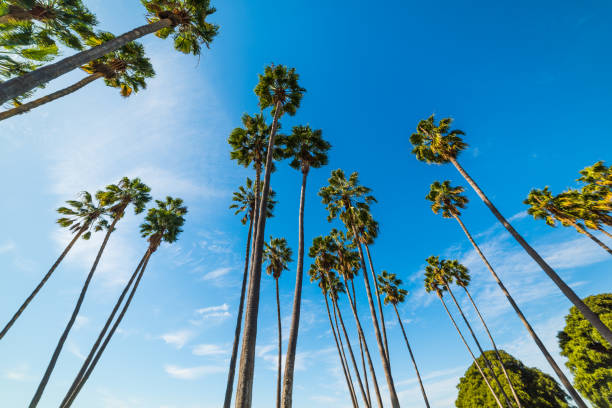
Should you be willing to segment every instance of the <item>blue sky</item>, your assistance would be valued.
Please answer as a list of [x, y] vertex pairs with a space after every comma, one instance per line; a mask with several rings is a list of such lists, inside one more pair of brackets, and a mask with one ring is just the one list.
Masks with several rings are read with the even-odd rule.
[[[75, 406], [99, 408], [139, 407], [210, 408], [221, 405], [238, 301], [246, 230], [228, 208], [232, 192], [252, 173], [231, 163], [226, 139], [243, 114], [259, 111], [252, 90], [265, 65], [271, 62], [295, 66], [307, 91], [296, 117], [282, 119], [284, 130], [301, 123], [320, 129], [333, 146], [328, 167], [310, 172], [306, 213], [306, 243], [331, 229], [317, 192], [335, 168], [359, 172], [363, 184], [372, 188], [379, 201], [372, 209], [382, 231], [372, 249], [375, 267], [399, 274], [411, 293], [401, 311], [433, 405], [438, 408], [453, 406], [458, 379], [471, 362], [437, 300], [423, 293], [421, 276], [425, 257], [435, 254], [460, 258], [473, 272], [473, 292], [499, 344], [526, 364], [550, 371], [454, 221], [435, 216], [424, 199], [431, 181], [449, 179], [455, 184], [466, 185], [452, 166], [427, 166], [411, 156], [408, 138], [419, 120], [433, 114], [453, 117], [470, 145], [460, 161], [512, 223], [582, 297], [611, 290], [610, 257], [593, 243], [569, 229], [553, 229], [525, 216], [522, 201], [531, 188], [549, 185], [556, 192], [576, 185], [577, 171], [599, 159], [611, 162], [612, 140], [605, 118], [610, 116], [612, 56], [605, 52], [612, 33], [607, 19], [612, 7], [602, 0], [581, 5], [570, 2], [514, 2], [511, 6], [484, 2], [386, 2], [383, 8], [364, 2], [215, 1], [218, 11], [211, 20], [221, 25], [221, 34], [199, 60], [173, 52], [171, 44], [153, 37], [142, 40], [158, 73], [146, 90], [127, 99], [98, 82], [69, 97], [1, 124], [0, 174], [4, 174], [3, 233], [0, 239], [0, 320], [7, 320], [61, 251], [69, 237], [54, 224], [56, 208], [82, 190], [95, 191], [125, 175], [142, 178], [159, 198], [170, 195], [183, 197], [190, 209], [184, 233], [177, 244], [162, 247], [152, 260], [130, 310]], [[101, 237], [77, 245], [48, 285], [3, 341], [0, 350], [0, 391], [7, 406], [23, 406], [28, 403], [72, 308]], [[512, 240], [470, 190], [464, 220], [560, 364], [555, 337], [570, 304]], [[57, 407], [128, 275], [147, 246], [137, 233], [141, 217], [128, 215], [112, 238], [40, 407]], [[350, 406], [318, 289], [306, 281], [294, 400], [296, 408]], [[274, 400], [276, 330], [273, 281], [263, 278], [253, 407], [270, 407]], [[286, 237], [296, 250], [300, 174], [282, 162], [272, 180], [279, 202], [266, 234]], [[423, 406], [398, 326], [387, 312], [394, 376], [403, 406]], [[86, 0], [104, 28], [118, 34], [143, 23], [143, 11], [138, 1]], [[281, 308], [288, 328], [295, 267], [281, 278]], [[49, 91], [78, 80], [84, 73], [76, 71], [50, 84]], [[372, 349], [376, 349], [363, 296], [360, 310]]]

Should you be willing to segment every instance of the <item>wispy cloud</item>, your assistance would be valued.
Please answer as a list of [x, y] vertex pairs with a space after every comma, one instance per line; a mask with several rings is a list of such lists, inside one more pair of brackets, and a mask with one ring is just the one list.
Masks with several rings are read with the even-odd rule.
[[0, 254], [6, 253], [9, 252], [14, 251], [16, 248], [15, 244], [11, 241], [9, 241], [2, 244], [0, 244]]
[[202, 308], [195, 310], [195, 313], [199, 318], [190, 320], [190, 323], [197, 326], [201, 324], [205, 321], [213, 321], [219, 323], [232, 316], [229, 310], [229, 306], [226, 302], [224, 304], [215, 306], [211, 306]]
[[202, 280], [206, 281], [215, 280], [228, 274], [233, 268], [231, 267], [224, 267], [222, 268], [218, 268], [212, 271], [205, 274], [202, 278]]
[[161, 339], [168, 344], [175, 346], [177, 349], [181, 349], [184, 345], [196, 335], [191, 330], [181, 330], [174, 332], [166, 333], [160, 336]]
[[164, 368], [165, 372], [174, 378], [178, 379], [187, 380], [191, 380], [199, 378], [205, 375], [223, 373], [227, 368], [223, 366], [213, 366], [209, 365], [190, 367], [181, 367], [174, 365], [166, 365]]
[[11, 369], [6, 370], [3, 377], [8, 380], [17, 381], [26, 381], [29, 377], [29, 366], [25, 363]]
[[224, 355], [228, 354], [228, 350], [224, 347], [218, 345], [212, 344], [200, 344], [193, 347], [192, 352], [194, 355], [201, 356], [215, 356]]
[[81, 352], [78, 346], [74, 343], [70, 341], [69, 340], [67, 347], [68, 351], [79, 359], [84, 361], [86, 359], [85, 355]]
[[78, 330], [80, 329], [89, 323], [90, 319], [86, 316], [82, 315], [78, 314], [80, 315], [77, 315], [74, 326], [74, 330]]

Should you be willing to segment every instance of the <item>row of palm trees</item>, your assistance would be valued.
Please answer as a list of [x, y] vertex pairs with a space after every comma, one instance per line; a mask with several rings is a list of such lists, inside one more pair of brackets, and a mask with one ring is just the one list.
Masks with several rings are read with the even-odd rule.
[[[88, 240], [94, 232], [106, 231], [91, 268], [84, 282], [73, 310], [29, 405], [30, 408], [37, 406], [51, 377], [65, 343], [83, 304], [86, 294], [110, 237], [131, 205], [136, 215], [142, 213], [150, 199], [150, 188], [137, 178], [131, 179], [124, 177], [116, 184], [112, 184], [93, 195], [84, 191], [78, 200], [69, 200], [66, 207], [61, 207], [57, 210], [62, 216], [57, 221], [60, 226], [67, 228], [74, 236], [49, 270], [0, 332], [0, 340], [7, 334], [47, 282], [80, 238]], [[151, 257], [162, 242], [170, 243], [175, 242], [182, 230], [187, 209], [180, 198], [166, 197], [164, 201], [156, 200], [156, 206], [149, 209], [140, 228], [141, 236], [148, 239], [148, 247], [117, 300], [106, 322], [59, 407], [66, 408], [70, 407], [90, 376], [126, 313]]]
[[[143, 25], [116, 37], [109, 32], [95, 32], [96, 18], [80, 0], [9, 0], [0, 5], [0, 105], [13, 100], [14, 107], [0, 114], [0, 121], [22, 113], [70, 94], [100, 78], [109, 86], [120, 89], [120, 93], [124, 98], [146, 86], [146, 79], [153, 77], [155, 73], [142, 45], [133, 41], [152, 33], [161, 38], [173, 37], [175, 50], [200, 56], [202, 45], [209, 47], [218, 32], [219, 27], [206, 21], [207, 17], [217, 11], [210, 4], [210, 0], [140, 0], [146, 10], [147, 24]], [[65, 88], [27, 103], [22, 103], [23, 99], [30, 97], [35, 89], [79, 67], [87, 73], [86, 77]], [[41, 65], [59, 55], [58, 44], [80, 51], [53, 64]]]

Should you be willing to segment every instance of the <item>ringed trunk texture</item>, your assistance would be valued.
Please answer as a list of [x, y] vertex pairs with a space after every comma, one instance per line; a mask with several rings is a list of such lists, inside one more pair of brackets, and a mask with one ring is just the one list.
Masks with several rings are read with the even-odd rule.
[[487, 268], [513, 308], [517, 315], [540, 350], [557, 376], [576, 403], [581, 408], [588, 408], [569, 380], [562, 371], [524, 315], [507, 289], [467, 229], [460, 217], [454, 215], [456, 219], [469, 240], [485, 264]]
[[600, 319], [597, 314], [592, 311], [545, 261], [524, 239], [501, 214], [486, 196], [474, 181], [452, 156], [449, 160], [472, 187], [485, 204], [508, 231], [523, 248], [538, 264], [549, 277], [559, 288], [562, 292], [573, 304], [610, 345], [612, 345], [612, 332]]
[[259, 303], [263, 248], [266, 221], [268, 196], [269, 197], [271, 169], [273, 161], [273, 148], [281, 110], [280, 103], [276, 103], [275, 113], [270, 133], [266, 162], [263, 190], [257, 220], [253, 262], [251, 268], [251, 279], [249, 287], [245, 320], [245, 325], [239, 371], [235, 408], [250, 408], [252, 401], [252, 393], [255, 359], [255, 349], [257, 333], [257, 323]]
[[375, 308], [372, 297], [371, 289], [368, 277], [368, 272], [366, 266], [360, 241], [359, 243], [356, 227], [352, 226], [353, 233], [358, 247], [363, 273], [364, 282], [371, 314], [377, 342], [387, 383], [389, 389], [391, 404], [393, 408], [399, 408], [399, 402], [391, 373], [389, 362], [386, 355], [380, 331], [380, 329]]
[[438, 294], [438, 298], [439, 297], [448, 315], [452, 322], [460, 337], [467, 349], [469, 353], [473, 359], [476, 366], [487, 386], [489, 390], [493, 396], [499, 408], [503, 408], [502, 404], [492, 388], [490, 383], [477, 360], [460, 330], [451, 314], [446, 305], [441, 294]]
[[37, 286], [32, 292], [26, 299], [17, 311], [10, 320], [5, 326], [0, 333], [0, 339], [2, 339], [8, 331], [13, 325], [38, 293], [49, 279], [54, 272], [65, 257], [82, 234], [87, 228], [81, 228], [70, 242], [50, 269]]
[[91, 74], [70, 86], [37, 99], [6, 111], [0, 113], [0, 121], [4, 120], [16, 115], [24, 113], [65, 96], [70, 94], [82, 88], [99, 78], [103, 77], [103, 74], [99, 73]]
[[330, 296], [330, 300], [332, 301], [332, 306], [334, 318], [335, 331], [336, 331], [339, 342], [341, 352], [342, 360], [343, 365], [348, 377], [350, 386], [351, 393], [351, 397], [354, 403], [356, 408], [358, 407], [357, 398], [355, 390], [354, 384], [348, 363], [341, 334], [338, 322], [336, 303]]
[[78, 53], [52, 64], [47, 65], [18, 77], [9, 80], [0, 84], [0, 105], [27, 92], [58, 77], [107, 54], [119, 48], [128, 43], [146, 35], [156, 32], [164, 28], [170, 27], [173, 24], [171, 19], [165, 18], [153, 23], [144, 25], [137, 28], [95, 47], [89, 49]]
[[298, 253], [298, 259], [291, 321], [283, 380], [283, 384], [281, 408], [292, 408], [292, 396], [295, 361], [301, 309], [301, 300], [303, 280], [304, 246], [304, 215], [305, 205], [306, 185], [308, 173], [308, 169], [304, 170], [302, 176], [302, 183], [300, 197], [300, 202], [298, 228], [299, 232]]
[[149, 251], [149, 254], [146, 258], [141, 270], [127, 299], [125, 304], [118, 317], [90, 365], [82, 379], [72, 394], [66, 405], [60, 408], [69, 408], [72, 404], [80, 391], [90, 376], [107, 346], [125, 315], [126, 312], [130, 304], [139, 285], [141, 279], [145, 271], [151, 256], [152, 252]]
[[94, 274], [100, 259], [110, 237], [120, 217], [115, 217], [113, 221], [109, 227], [90, 271], [82, 288], [78, 299], [72, 314], [60, 338], [49, 363], [46, 370], [30, 403], [28, 408], [35, 408], [38, 404], [53, 371], [69, 333], [75, 321], [82, 304], [92, 278]]
[[253, 225], [254, 222], [253, 217], [253, 213], [251, 213], [245, 254], [245, 262], [238, 313], [236, 324], [235, 333], [229, 369], [224, 403], [223, 408], [230, 408], [233, 390], [233, 387], [238, 350], [240, 339], [240, 335], [242, 323], [242, 319], [247, 281], [248, 281], [249, 263], [251, 240]]
[[86, 359], [82, 365], [77, 375], [60, 405], [60, 408], [65, 407], [74, 391], [82, 380], [102, 341], [111, 324], [125, 297], [131, 287], [133, 282], [139, 273], [150, 251], [147, 250], [132, 275], [119, 297], [103, 328], [91, 349]]
[[393, 304], [394, 309], [396, 314], [407, 346], [409, 353], [411, 359], [414, 367], [426, 407], [430, 408], [429, 402], [424, 387], [416, 361], [414, 356], [409, 342], [402, 322], [399, 313], [395, 304]]
[[282, 373], [281, 369], [282, 363], [282, 333], [281, 316], [280, 305], [279, 290], [278, 277], [275, 280], [276, 293], [277, 313], [278, 337], [278, 351], [277, 374], [277, 378], [276, 401], [276, 407], [280, 408], [281, 386], [281, 377]]
[[379, 288], [374, 269], [371, 255], [368, 244], [364, 244], [370, 268], [372, 278], [374, 282], [375, 290], [380, 317], [386, 357], [390, 365], [389, 349], [388, 344], [384, 315], [381, 301], [379, 292]]
[[610, 248], [601, 241], [587, 230], [587, 229], [582, 227], [579, 223], [573, 223], [573, 225], [579, 233], [585, 234], [586, 235], [598, 245], [610, 254], [612, 255], [612, 249]]

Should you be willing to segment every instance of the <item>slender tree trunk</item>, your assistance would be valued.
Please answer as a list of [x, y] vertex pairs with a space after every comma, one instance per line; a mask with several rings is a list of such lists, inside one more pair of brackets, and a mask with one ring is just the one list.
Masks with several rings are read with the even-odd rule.
[[254, 220], [253, 219], [254, 214], [251, 212], [246, 249], [245, 262], [238, 313], [236, 323], [235, 333], [230, 362], [224, 403], [223, 408], [230, 408], [233, 391], [233, 386], [238, 349], [240, 340], [240, 335], [242, 323], [242, 319], [247, 281], [248, 281], [249, 263], [251, 240]]
[[324, 298], [331, 329], [337, 347], [338, 353], [341, 363], [347, 384], [347, 387], [351, 396], [353, 407], [357, 407], [356, 401], [353, 394], [351, 387], [351, 383], [343, 360], [341, 350], [331, 316], [329, 305], [326, 294], [323, 294]]
[[[363, 330], [360, 321], [357, 311], [356, 298], [351, 296], [349, 291], [347, 289], [347, 294], [348, 294], [352, 312], [355, 319], [359, 337], [364, 349], [372, 379], [373, 385], [379, 408], [383, 408], [382, 400], [378, 383], [375, 371], [369, 350]], [[364, 375], [367, 379], [367, 374], [364, 366]], [[348, 287], [347, 283], [346, 278], [344, 278], [345, 286]], [[369, 403], [371, 407], [372, 405], [371, 400], [369, 397]], [[354, 284], [353, 286], [353, 294], [354, 292]], [[367, 380], [366, 385], [367, 387]]]
[[501, 214], [486, 196], [471, 177], [467, 173], [454, 158], [450, 157], [449, 160], [453, 164], [495, 216], [523, 248], [528, 253], [559, 288], [563, 293], [576, 307], [582, 314], [610, 345], [612, 345], [612, 331], [600, 319], [597, 314], [592, 311], [545, 261], [522, 237]]
[[610, 254], [612, 255], [612, 249], [606, 245], [596, 237], [588, 231], [588, 230], [578, 223], [572, 223], [572, 224], [578, 232], [586, 235], [598, 245]]
[[368, 277], [368, 272], [366, 266], [362, 248], [360, 242], [359, 242], [356, 228], [352, 226], [353, 233], [356, 241], [362, 266], [364, 282], [371, 314], [377, 342], [387, 383], [389, 389], [391, 404], [393, 408], [399, 408], [399, 403], [394, 384], [389, 363], [386, 357], [385, 349], [383, 344], [376, 312], [372, 297], [371, 289]]
[[608, 232], [602, 228], [598, 227], [597, 230], [601, 232], [607, 236], [607, 237], [612, 238], [612, 234]]
[[308, 168], [302, 172], [302, 183], [300, 197], [300, 202], [298, 228], [299, 237], [298, 246], [298, 257], [295, 288], [294, 293], [292, 316], [287, 350], [283, 380], [282, 400], [281, 405], [284, 408], [292, 408], [292, 396], [295, 360], [298, 336], [300, 315], [301, 311], [301, 299], [303, 279], [304, 247], [304, 215], [305, 205], [306, 185], [308, 173]]
[[69, 408], [72, 404], [80, 391], [87, 381], [94, 369], [119, 325], [124, 317], [138, 287], [141, 279], [145, 271], [151, 256], [153, 252], [149, 251], [149, 254], [146, 258], [141, 270], [127, 299], [125, 304], [118, 317], [87, 370], [83, 377], [65, 405], [60, 408]]
[[99, 73], [94, 73], [84, 78], [70, 86], [37, 99], [6, 111], [0, 113], [0, 121], [4, 120], [16, 115], [24, 113], [65, 96], [70, 94], [80, 89], [99, 78], [103, 77], [103, 74]]
[[372, 278], [374, 282], [375, 290], [382, 329], [386, 357], [388, 361], [390, 367], [390, 362], [388, 342], [387, 337], [386, 328], [382, 304], [380, 297], [379, 288], [374, 269], [371, 255], [368, 244], [364, 244], [370, 268]]
[[337, 306], [335, 301], [330, 297], [331, 302], [332, 300], [332, 308], [333, 312], [335, 329], [338, 339], [340, 347], [342, 360], [343, 365], [347, 374], [349, 380], [351, 393], [351, 397], [357, 407], [358, 405], [357, 398], [353, 381], [345, 351], [343, 342], [342, 337], [338, 323], [337, 312]]
[[83, 301], [89, 285], [94, 274], [100, 259], [110, 237], [120, 217], [116, 216], [109, 227], [90, 271], [81, 290], [80, 294], [72, 314], [58, 342], [47, 368], [29, 405], [29, 408], [33, 408], [37, 406], [53, 371], [65, 342], [72, 327], [73, 326]]
[[[360, 375], [359, 368], [355, 359], [352, 347], [350, 341], [342, 316], [341, 312], [338, 305], [336, 300], [333, 304], [337, 313], [347, 345], [351, 359], [354, 370], [357, 378], [361, 394], [365, 404], [366, 408], [370, 408], [369, 398], [368, 397], [363, 386], [363, 383]], [[364, 363], [364, 374], [367, 375]], [[338, 337], [341, 337], [340, 333]]]
[[516, 313], [526, 328], [528, 332], [544, 356], [555, 373], [574, 400], [579, 408], [587, 408], [584, 402], [569, 380], [565, 375], [547, 349], [534, 330], [497, 274], [463, 223], [460, 217], [454, 216], [469, 240], [483, 261]]
[[494, 391], [486, 376], [464, 337], [447, 307], [440, 293], [438, 296], [443, 304], [444, 308], [452, 322], [460, 337], [467, 349], [473, 359], [476, 366], [487, 386], [489, 390], [493, 396], [499, 408], [503, 408], [502, 404], [497, 396]]
[[144, 25], [99, 45], [78, 53], [52, 64], [47, 65], [18, 77], [9, 80], [0, 84], [0, 105], [58, 77], [111, 52], [118, 49], [128, 43], [146, 35], [159, 31], [161, 29], [170, 27], [173, 24], [171, 19], [165, 18], [153, 23]]
[[82, 380], [102, 341], [111, 324], [125, 297], [139, 273], [145, 261], [149, 254], [149, 250], [147, 250], [141, 259], [137, 267], [119, 297], [103, 328], [82, 365], [78, 373], [70, 387], [59, 408], [63, 408], [67, 403], [74, 391]]
[[281, 112], [281, 104], [277, 103], [275, 107], [275, 113], [270, 132], [266, 163], [263, 189], [257, 222], [253, 262], [251, 268], [251, 279], [249, 287], [245, 320], [245, 325], [239, 371], [235, 408], [250, 408], [252, 401], [252, 393], [255, 359], [255, 349], [257, 333], [257, 322], [259, 303], [263, 248], [267, 210], [268, 194], [269, 196], [271, 170], [273, 162], [273, 153], [276, 133]]
[[50, 269], [37, 286], [26, 299], [0, 333], [0, 338], [1, 340], [4, 336], [17, 320], [48, 280], [79, 238], [87, 228], [81, 228], [73, 238]]
[[399, 313], [395, 304], [393, 304], [393, 307], [397, 316], [409, 353], [412, 362], [415, 370], [420, 387], [424, 400], [426, 407], [430, 408], [429, 402], [426, 394], [425, 390], [416, 361], [414, 356], [409, 342], [402, 322]]
[[444, 277], [444, 282], [445, 286], [449, 293], [467, 327], [479, 351], [482, 356], [486, 366], [488, 367], [491, 372], [491, 376], [497, 384], [500, 389], [501, 394], [503, 395], [506, 403], [509, 408], [512, 408], [512, 405], [504, 389], [495, 372], [494, 368], [481, 346], [480, 343], [462, 309], [454, 295], [450, 286]]
[[[359, 334], [358, 336], [360, 348], [361, 359], [364, 376], [364, 380], [368, 399], [368, 405], [372, 408], [371, 395], [369, 387], [368, 378], [365, 360], [364, 351], [364, 340]], [[348, 293], [348, 287], [347, 292], [349, 298], [349, 302], [356, 308], [355, 299], [356, 299], [355, 288], [353, 280], [351, 280], [351, 284], [352, 294], [353, 294], [352, 299]], [[345, 284], [346, 286], [346, 279]]]
[[517, 394], [508, 374], [502, 359], [495, 342], [489, 329], [484, 319], [474, 301], [469, 291], [466, 286], [462, 286], [466, 294], [479, 317], [488, 336], [490, 340], [492, 346], [495, 352], [499, 362], [504, 375], [507, 381], [513, 396], [518, 408], [523, 408], [520, 402]]
[[277, 374], [277, 379], [276, 402], [276, 407], [280, 408], [281, 388], [281, 377], [282, 373], [281, 369], [282, 365], [282, 332], [281, 317], [280, 306], [279, 289], [278, 278], [275, 279], [276, 294], [277, 312], [278, 334], [278, 351]]

